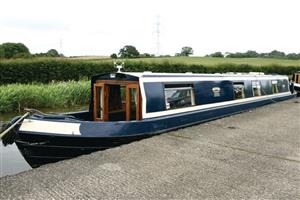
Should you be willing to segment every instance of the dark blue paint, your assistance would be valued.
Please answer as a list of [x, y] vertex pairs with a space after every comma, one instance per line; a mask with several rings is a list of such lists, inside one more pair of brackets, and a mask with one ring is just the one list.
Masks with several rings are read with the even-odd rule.
[[[205, 104], [221, 102], [226, 101], [233, 100], [233, 95], [234, 95], [231, 81], [201, 81], [195, 83], [195, 88], [194, 86], [195, 92], [195, 97], [196, 105], [201, 105]], [[213, 90], [211, 89], [215, 87], [219, 87], [220, 89], [220, 96], [214, 96]]]
[[154, 82], [156, 83], [144, 83], [144, 88], [147, 99], [147, 104], [146, 111], [149, 112], [153, 112], [162, 111], [166, 109], [165, 105], [164, 92], [163, 83], [158, 83]]

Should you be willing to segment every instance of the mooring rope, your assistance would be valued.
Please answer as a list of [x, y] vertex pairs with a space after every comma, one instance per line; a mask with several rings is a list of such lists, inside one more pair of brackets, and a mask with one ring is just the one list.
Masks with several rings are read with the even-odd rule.
[[16, 121], [7, 128], [2, 126], [1, 129], [5, 129], [0, 135], [0, 139], [3, 140], [6, 138], [4, 137], [8, 137], [15, 132], [12, 131], [12, 129], [27, 117], [31, 115], [32, 114], [36, 113], [42, 115], [46, 115], [46, 114], [38, 110], [29, 108], [24, 108], [24, 112], [25, 111], [27, 112]]
[[0, 135], [0, 139], [1, 139], [7, 135], [5, 134], [7, 134], [17, 125], [25, 118], [31, 114], [30, 112], [27, 112], [15, 122], [8, 128], [1, 133]]

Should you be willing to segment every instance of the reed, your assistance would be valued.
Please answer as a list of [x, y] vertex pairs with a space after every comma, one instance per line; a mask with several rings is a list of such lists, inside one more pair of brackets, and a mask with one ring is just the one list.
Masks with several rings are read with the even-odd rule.
[[90, 96], [90, 81], [69, 81], [67, 82], [52, 82], [48, 84], [12, 84], [4, 85], [0, 86], [0, 113], [8, 112], [19, 111], [26, 107], [33, 108], [46, 108], [65, 107], [69, 107], [75, 105], [81, 105], [88, 104]]

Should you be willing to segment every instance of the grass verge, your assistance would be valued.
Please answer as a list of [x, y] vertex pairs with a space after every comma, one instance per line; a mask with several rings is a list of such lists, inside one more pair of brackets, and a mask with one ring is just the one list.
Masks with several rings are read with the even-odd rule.
[[67, 82], [54, 82], [47, 84], [11, 84], [0, 86], [0, 113], [18, 111], [26, 107], [33, 108], [48, 108], [65, 107], [69, 107], [75, 105], [83, 105], [89, 103], [90, 93], [90, 81], [69, 81]]

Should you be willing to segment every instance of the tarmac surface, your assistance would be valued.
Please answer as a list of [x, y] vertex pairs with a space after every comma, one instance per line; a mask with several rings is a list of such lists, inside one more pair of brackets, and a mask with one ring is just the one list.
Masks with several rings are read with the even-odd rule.
[[104, 151], [82, 156], [77, 158], [43, 166], [39, 168], [11, 176], [7, 176], [0, 179], [0, 199], [300, 199], [300, 98], [258, 108], [248, 112], [167, 133], [137, 142]]

